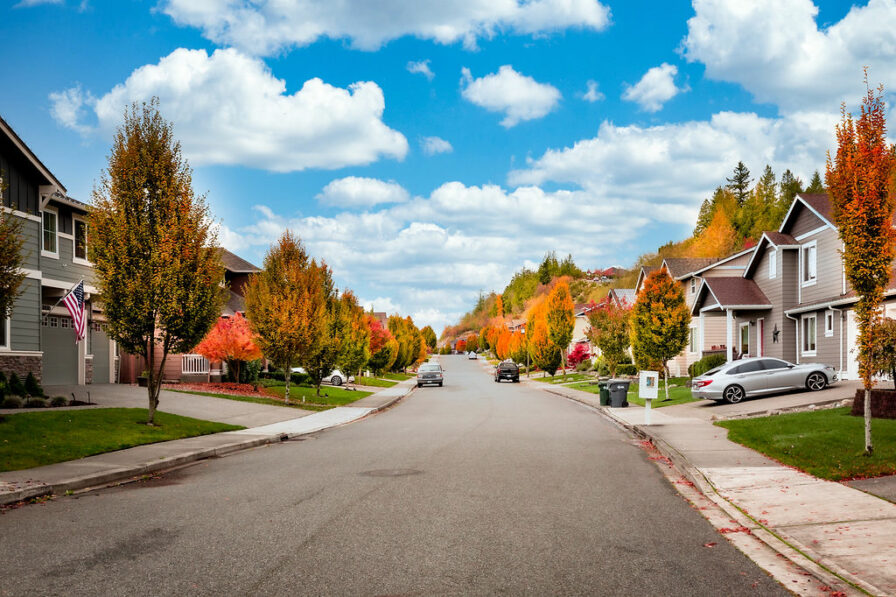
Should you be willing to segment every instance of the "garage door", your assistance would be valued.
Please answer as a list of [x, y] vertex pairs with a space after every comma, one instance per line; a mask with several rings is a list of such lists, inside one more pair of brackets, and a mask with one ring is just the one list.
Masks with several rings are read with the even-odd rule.
[[91, 349], [93, 356], [93, 374], [92, 383], [97, 384], [104, 384], [110, 382], [110, 352], [108, 339], [100, 324], [94, 323], [90, 324], [91, 342]]
[[43, 355], [42, 385], [51, 385], [78, 384], [78, 348], [75, 342], [75, 332], [72, 326], [72, 318], [54, 315], [46, 317], [42, 320], [41, 335], [41, 344]]

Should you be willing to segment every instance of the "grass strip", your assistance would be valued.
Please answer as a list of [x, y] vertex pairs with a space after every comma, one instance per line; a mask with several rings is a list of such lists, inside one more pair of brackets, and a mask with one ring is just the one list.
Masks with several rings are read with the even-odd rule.
[[295, 392], [296, 386], [291, 386], [291, 396], [290, 403], [286, 404], [283, 399], [284, 389], [281, 385], [280, 390], [280, 399], [256, 396], [216, 393], [187, 390], [181, 390], [165, 389], [167, 391], [211, 397], [252, 403], [291, 408], [310, 411], [317, 411], [328, 410], [334, 407], [332, 405], [320, 404], [301, 403], [301, 395], [298, 396], [298, 403]]
[[402, 373], [385, 373], [383, 377], [390, 380], [400, 381], [404, 381], [412, 378], [415, 376]]
[[398, 382], [389, 380], [372, 377], [355, 377], [355, 385], [361, 385], [371, 387], [382, 387], [387, 388], [398, 384], [396, 383]]
[[243, 427], [207, 421], [160, 412], [155, 415], [156, 427], [145, 425], [148, 415], [147, 409], [131, 408], [92, 409], [19, 413], [0, 417], [0, 471], [20, 470], [57, 463], [146, 444], [242, 429]]
[[873, 456], [864, 456], [864, 419], [859, 416], [852, 416], [848, 407], [796, 413], [757, 418], [723, 421], [715, 423], [729, 430], [728, 439], [749, 447], [784, 464], [792, 466], [819, 478], [836, 481], [896, 474], [896, 419], [872, 419]]
[[[303, 395], [308, 403], [330, 406], [344, 406], [372, 394], [372, 392], [357, 390], [349, 390], [341, 387], [329, 386], [321, 386], [321, 396], [316, 395], [316, 388], [302, 385], [303, 386], [290, 386], [290, 401], [301, 402]], [[282, 402], [285, 392], [285, 387], [272, 387], [261, 390], [267, 394], [279, 398]]]
[[541, 377], [537, 377], [531, 378], [536, 381], [545, 383], [558, 384], [591, 380], [597, 381], [596, 377], [591, 376], [580, 373], [576, 373], [572, 374], [568, 374], [564, 377], [562, 374], [558, 374], [552, 377], [551, 376]]

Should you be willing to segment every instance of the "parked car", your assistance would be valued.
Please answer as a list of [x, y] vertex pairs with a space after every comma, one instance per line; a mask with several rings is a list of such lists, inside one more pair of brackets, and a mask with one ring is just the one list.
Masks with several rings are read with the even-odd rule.
[[[346, 376], [340, 369], [335, 369], [321, 381], [335, 386], [340, 386], [346, 381], [353, 383], [354, 381], [354, 376]], [[307, 374], [307, 371], [302, 367], [295, 367], [290, 370], [294, 373], [298, 373]]]
[[469, 360], [474, 360], [478, 358], [476, 353], [474, 351], [470, 351], [467, 356]]
[[793, 364], [780, 359], [764, 357], [754, 357], [733, 361], [713, 369], [693, 379], [691, 385], [692, 395], [697, 398], [738, 403], [746, 397], [750, 397], [795, 390], [806, 390], [817, 391], [837, 382], [838, 378], [833, 367], [818, 363], [802, 364]]
[[519, 367], [517, 364], [510, 361], [506, 361], [498, 364], [495, 369], [494, 379], [496, 383], [506, 379], [515, 383], [519, 383]]
[[443, 370], [440, 364], [436, 363], [423, 363], [418, 369], [416, 382], [418, 388], [426, 384], [436, 384], [442, 388], [444, 379]]

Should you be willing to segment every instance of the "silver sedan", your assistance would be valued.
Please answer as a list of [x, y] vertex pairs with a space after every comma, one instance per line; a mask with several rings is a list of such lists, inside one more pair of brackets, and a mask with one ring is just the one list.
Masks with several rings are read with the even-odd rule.
[[816, 363], [796, 365], [776, 358], [760, 357], [753, 357], [730, 362], [709, 371], [693, 379], [691, 386], [692, 394], [695, 398], [738, 403], [746, 397], [758, 396], [795, 390], [804, 390], [819, 391], [839, 380], [833, 367]]

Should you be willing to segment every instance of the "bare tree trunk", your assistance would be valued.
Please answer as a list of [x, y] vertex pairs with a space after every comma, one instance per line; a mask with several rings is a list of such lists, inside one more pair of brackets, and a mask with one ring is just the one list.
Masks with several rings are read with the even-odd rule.
[[155, 398], [154, 386], [156, 382], [155, 367], [154, 343], [150, 340], [147, 344], [147, 349], [146, 353], [148, 377], [147, 381], [148, 401], [148, 414], [147, 425], [154, 426], [154, 418], [157, 404]]
[[665, 401], [669, 401], [669, 371], [668, 367], [667, 362], [663, 362], [663, 369], [665, 385]]
[[287, 363], [285, 366], [284, 376], [285, 380], [285, 389], [284, 396], [286, 404], [289, 404], [290, 391], [291, 373], [291, 364]]
[[864, 425], [865, 447], [865, 455], [869, 456], [873, 454], [873, 448], [871, 430], [871, 390], [866, 387], [864, 393]]

